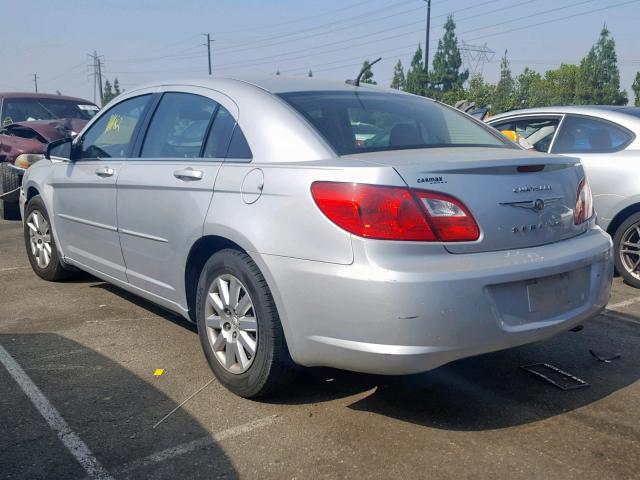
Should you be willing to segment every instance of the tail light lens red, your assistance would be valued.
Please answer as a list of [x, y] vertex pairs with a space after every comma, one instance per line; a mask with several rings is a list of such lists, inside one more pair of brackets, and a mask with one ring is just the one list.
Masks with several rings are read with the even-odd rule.
[[576, 205], [574, 211], [574, 223], [577, 225], [589, 220], [594, 214], [592, 193], [586, 178], [583, 178], [578, 187], [577, 192]]
[[320, 210], [335, 224], [353, 234], [366, 238], [392, 240], [419, 241], [472, 241], [479, 239], [479, 228], [469, 211], [459, 200], [444, 194], [405, 188], [352, 183], [330, 182], [313, 182], [311, 189], [312, 195]]

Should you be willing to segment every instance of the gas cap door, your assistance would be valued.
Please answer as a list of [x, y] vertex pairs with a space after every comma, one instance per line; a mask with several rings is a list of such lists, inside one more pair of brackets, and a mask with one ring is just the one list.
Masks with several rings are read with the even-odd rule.
[[262, 169], [256, 168], [248, 172], [245, 176], [241, 187], [242, 199], [247, 204], [255, 203], [260, 197], [262, 193], [264, 185], [264, 175]]

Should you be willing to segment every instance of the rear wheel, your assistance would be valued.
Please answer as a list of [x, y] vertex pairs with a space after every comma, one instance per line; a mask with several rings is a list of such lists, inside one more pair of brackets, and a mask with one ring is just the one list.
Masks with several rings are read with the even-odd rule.
[[9, 194], [1, 200], [2, 206], [2, 219], [9, 220], [20, 220], [20, 215], [19, 206], [18, 202], [19, 194], [17, 190], [20, 186], [20, 177], [17, 172], [13, 169], [6, 162], [0, 163], [0, 195]]
[[25, 243], [30, 264], [35, 273], [40, 277], [49, 281], [58, 281], [69, 277], [72, 273], [64, 268], [59, 256], [54, 239], [48, 214], [44, 203], [38, 194], [30, 200], [25, 209], [24, 234]]
[[626, 282], [635, 287], [640, 289], [640, 213], [636, 213], [625, 220], [618, 228], [614, 236], [615, 258], [616, 269]]
[[257, 266], [247, 254], [231, 249], [225, 249], [213, 255], [204, 266], [198, 283], [196, 313], [200, 340], [209, 364], [218, 380], [233, 393], [246, 398], [263, 396], [276, 390], [288, 382], [294, 370], [294, 365], [290, 357], [277, 311], [270, 291], [263, 276]]

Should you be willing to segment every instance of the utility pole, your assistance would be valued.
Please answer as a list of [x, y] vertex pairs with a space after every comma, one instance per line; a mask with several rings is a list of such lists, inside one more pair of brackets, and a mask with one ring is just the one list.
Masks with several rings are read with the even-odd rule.
[[429, 65], [429, 54], [430, 32], [430, 20], [431, 4], [431, 0], [424, 0], [427, 4], [427, 20], [426, 27], [425, 50], [425, 58], [424, 60], [425, 72], [428, 73]]
[[206, 34], [202, 34], [206, 37], [206, 44], [203, 44], [207, 47], [208, 59], [208, 70], [210, 77], [212, 74], [211, 51], [211, 43], [215, 42], [213, 41], [215, 40], [210, 39], [210, 35], [211, 34], [207, 33]]
[[92, 68], [92, 73], [88, 75], [94, 77], [93, 81], [94, 91], [93, 99], [96, 103], [96, 98], [100, 98], [100, 105], [103, 106], [104, 99], [104, 95], [102, 81], [102, 76], [103, 58], [96, 53], [95, 49], [93, 54], [86, 54], [91, 61], [89, 67]]
[[100, 57], [98, 56], [96, 51], [94, 51], [94, 56], [96, 60], [97, 72], [96, 70], [98, 84], [100, 101], [101, 107], [104, 106], [104, 94], [102, 80], [102, 66]]
[[35, 88], [35, 93], [38, 93], [38, 88], [37, 79], [40, 77], [35, 73], [34, 72], [33, 76]]

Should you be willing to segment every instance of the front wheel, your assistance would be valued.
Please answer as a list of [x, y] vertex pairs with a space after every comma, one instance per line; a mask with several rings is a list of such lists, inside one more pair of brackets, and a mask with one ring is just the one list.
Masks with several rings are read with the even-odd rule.
[[38, 194], [30, 200], [25, 209], [24, 234], [25, 244], [29, 261], [35, 273], [40, 277], [49, 281], [58, 281], [69, 277], [72, 273], [67, 270], [63, 266], [58, 253], [52, 231], [48, 213], [41, 198]]
[[267, 395], [288, 383], [294, 371], [294, 364], [290, 357], [277, 310], [270, 291], [262, 274], [257, 266], [247, 254], [231, 249], [225, 249], [213, 255], [204, 266], [198, 284], [196, 314], [200, 340], [209, 364], [215, 375], [224, 386], [237, 395], [247, 398]]
[[617, 229], [613, 239], [615, 251], [615, 263], [616, 269], [626, 282], [635, 287], [640, 289], [640, 212], [630, 216]]

